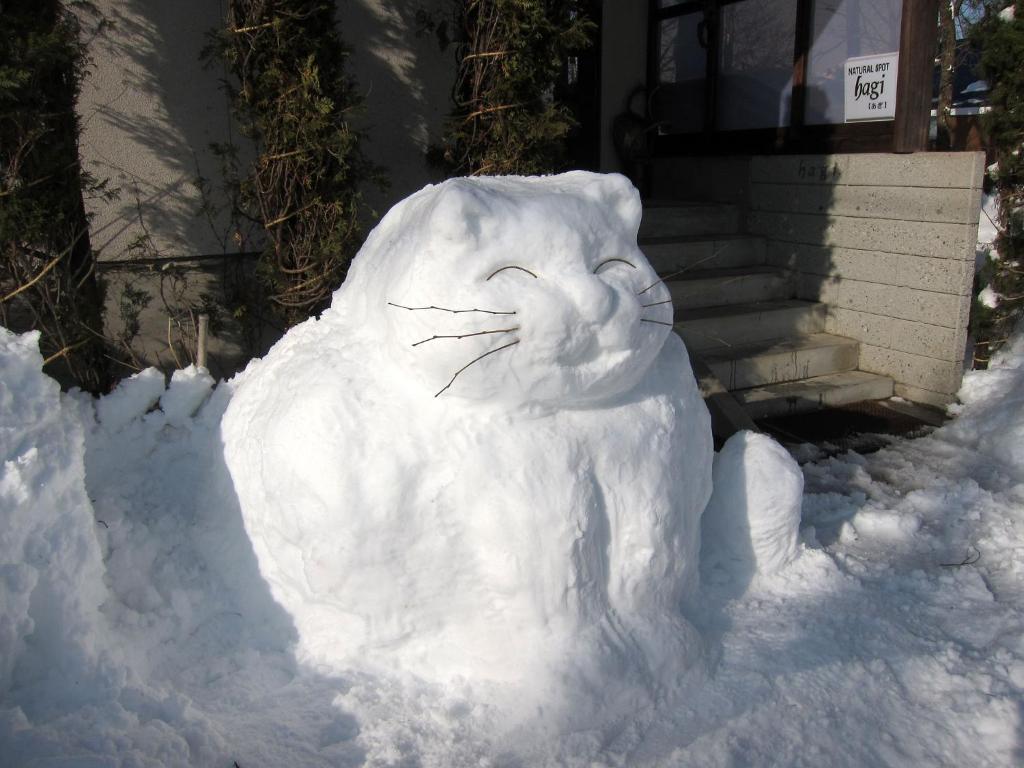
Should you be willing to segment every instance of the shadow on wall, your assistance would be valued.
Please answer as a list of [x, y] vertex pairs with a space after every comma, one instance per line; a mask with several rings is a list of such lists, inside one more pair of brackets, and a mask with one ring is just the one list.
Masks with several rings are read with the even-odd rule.
[[[209, 32], [222, 24], [227, 4], [196, 0], [170, 5], [134, 0], [106, 0], [100, 8], [115, 26], [93, 44], [94, 69], [83, 91], [80, 109], [84, 126], [82, 153], [88, 169], [120, 190], [120, 198], [110, 203], [92, 201], [92, 236], [102, 261], [119, 261], [139, 256], [184, 259], [199, 255], [226, 255], [221, 267], [196, 270], [178, 304], [203, 304], [206, 296], [227, 296], [237, 290], [225, 282], [239, 252], [260, 250], [259, 228], [249, 223], [237, 236], [223, 184], [222, 161], [211, 149], [211, 144], [238, 144], [243, 164], [253, 150], [239, 132], [220, 84], [226, 73], [218, 63], [204, 67], [199, 57]], [[392, 183], [384, 191], [367, 184], [366, 201], [375, 211], [369, 226], [394, 203], [434, 180], [425, 160], [427, 146], [440, 141], [454, 70], [454, 51], [441, 51], [434, 34], [422, 26], [417, 14], [424, 5], [413, 0], [388, 3], [372, 0], [352, 0], [338, 5], [338, 27], [352, 55], [349, 70], [365, 98], [365, 106], [353, 121], [368, 134], [364, 150]], [[152, 299], [140, 312], [139, 364], [173, 368], [175, 358], [186, 358], [172, 334], [163, 294], [155, 288], [163, 279], [134, 280], [136, 290], [146, 291]], [[229, 321], [212, 338], [210, 368], [228, 376], [277, 337], [273, 332], [249, 345]], [[122, 333], [123, 281], [109, 276], [108, 334]], [[436, 8], [425, 8], [438, 20], [449, 7], [440, 0], [434, 0]]]
[[[186, 3], [164, 4], [134, 0], [108, 1], [102, 9], [115, 27], [93, 45], [94, 70], [83, 95], [84, 153], [87, 164], [99, 178], [110, 178], [121, 190], [121, 198], [108, 206], [95, 205], [94, 242], [107, 260], [127, 257], [128, 246], [141, 235], [149, 235], [156, 255], [180, 257], [236, 251], [222, 186], [221, 161], [209, 148], [212, 143], [233, 143], [247, 150], [219, 84], [225, 73], [217, 63], [204, 68], [199, 58], [209, 31], [221, 25], [226, 4], [192, 0]], [[366, 152], [392, 182], [389, 191], [366, 190], [367, 201], [379, 212], [432, 180], [424, 156], [428, 144], [439, 141], [454, 72], [454, 52], [442, 52], [430, 31], [418, 29], [417, 13], [424, 5], [413, 0], [386, 3], [375, 0], [351, 0], [338, 6], [339, 32], [352, 53], [350, 70], [365, 98], [365, 109], [353, 120], [367, 132]], [[211, 217], [204, 214], [203, 202], [212, 203], [219, 213]], [[207, 181], [207, 200], [195, 184], [200, 177]], [[242, 250], [258, 250], [258, 243], [246, 242]], [[438, 1], [435, 17], [448, 7]]]
[[100, 178], [108, 178], [121, 191], [120, 198], [107, 206], [94, 206], [93, 241], [105, 261], [128, 258], [130, 244], [145, 236], [150, 256], [181, 256], [227, 252], [230, 247], [230, 224], [225, 213], [208, 218], [202, 214], [203, 200], [196, 182], [201, 176], [212, 182], [212, 205], [224, 209], [225, 199], [219, 192], [219, 162], [210, 149], [210, 143], [238, 140], [218, 80], [220, 72], [204, 69], [198, 57], [208, 31], [220, 23], [220, 8], [207, 2], [163, 4], [129, 0], [105, 4], [102, 10], [115, 26], [93, 44], [94, 67], [82, 99], [84, 129], [83, 153], [88, 167]]
[[429, 183], [441, 181], [442, 174], [428, 166], [425, 155], [428, 147], [441, 141], [444, 122], [452, 107], [450, 95], [455, 76], [455, 47], [442, 51], [434, 34], [418, 16], [425, 12], [434, 22], [449, 20], [451, 4], [438, 0], [349, 0], [338, 5], [338, 21], [342, 39], [351, 51], [351, 72], [365, 98], [365, 108], [355, 121], [365, 132], [367, 140], [363, 148], [368, 157], [383, 168], [390, 185], [385, 191], [366, 188], [366, 199], [380, 217], [394, 204]]

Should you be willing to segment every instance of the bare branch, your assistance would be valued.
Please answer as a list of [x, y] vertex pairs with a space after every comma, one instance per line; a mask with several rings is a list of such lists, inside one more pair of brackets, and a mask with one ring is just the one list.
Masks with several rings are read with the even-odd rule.
[[969, 545], [964, 559], [957, 563], [940, 563], [939, 565], [943, 567], [960, 567], [969, 565], [973, 565], [981, 559], [981, 551]]
[[490, 334], [507, 333], [519, 330], [518, 326], [511, 328], [479, 331], [477, 332], [458, 335], [436, 335], [412, 344], [411, 346], [415, 347], [434, 340], [441, 339], [462, 339]]
[[495, 311], [480, 309], [462, 309], [458, 310], [445, 308], [436, 306], [412, 307], [402, 305], [391, 302], [387, 302], [388, 306], [399, 308], [411, 311], [415, 311], [432, 310], [448, 312], [453, 314], [474, 313], [482, 313], [494, 315], [515, 315], [516, 312]]
[[516, 340], [507, 344], [489, 351], [472, 360], [456, 372], [448, 383], [440, 391], [435, 394], [435, 398], [446, 391], [453, 384], [455, 380], [461, 373], [474, 364], [491, 355], [502, 350], [509, 348], [518, 344], [520, 340]]
[[719, 256], [724, 249], [724, 246], [710, 255], [691, 264], [684, 268], [671, 273], [662, 277], [639, 292], [637, 295], [642, 295], [659, 284], [671, 279], [679, 276], [693, 269], [701, 264], [708, 262]]
[[37, 283], [48, 273], [65, 257], [72, 252], [73, 249], [86, 233], [84, 230], [77, 234], [72, 243], [47, 264], [35, 277], [12, 292], [0, 299], [0, 305], [7, 302]]
[[72, 351], [81, 347], [90, 342], [88, 338], [75, 343], [64, 346], [61, 350], [45, 359], [42, 364], [44, 367], [55, 360], [66, 355]]

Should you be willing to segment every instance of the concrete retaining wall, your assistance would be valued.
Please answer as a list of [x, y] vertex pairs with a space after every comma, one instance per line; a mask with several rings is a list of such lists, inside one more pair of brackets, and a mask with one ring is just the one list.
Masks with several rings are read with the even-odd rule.
[[827, 331], [861, 341], [860, 369], [887, 375], [896, 380], [896, 393], [911, 400], [939, 405], [952, 401], [962, 376], [970, 304], [984, 159], [983, 153], [921, 153], [909, 155], [868, 154], [756, 157], [750, 158], [747, 224], [749, 233], [766, 237], [768, 262], [792, 270], [797, 297], [827, 303]]

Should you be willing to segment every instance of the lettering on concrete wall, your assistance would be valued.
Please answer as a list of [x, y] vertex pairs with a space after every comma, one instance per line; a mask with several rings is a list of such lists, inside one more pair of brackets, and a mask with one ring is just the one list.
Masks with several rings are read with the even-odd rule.
[[852, 122], [890, 120], [894, 119], [896, 102], [896, 88], [899, 52], [888, 53], [847, 59], [844, 71], [845, 75], [845, 122]]
[[827, 161], [819, 164], [810, 163], [802, 159], [798, 161], [797, 176], [799, 180], [811, 182], [834, 182], [838, 181], [840, 174], [840, 168], [837, 162], [830, 166]]

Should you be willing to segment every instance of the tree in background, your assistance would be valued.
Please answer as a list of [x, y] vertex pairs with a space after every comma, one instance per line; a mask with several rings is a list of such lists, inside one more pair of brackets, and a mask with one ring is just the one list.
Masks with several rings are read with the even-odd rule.
[[566, 139], [576, 123], [569, 108], [556, 100], [556, 85], [571, 55], [590, 46], [594, 25], [584, 14], [582, 0], [459, 0], [456, 5], [457, 75], [453, 93], [455, 107], [447, 125], [442, 149], [443, 163], [449, 175], [542, 174], [565, 169], [568, 161]]
[[79, 20], [71, 11], [86, 14], [90, 9], [87, 3], [52, 0], [0, 0], [0, 322], [13, 331], [39, 330], [40, 348], [50, 373], [92, 392], [103, 392], [111, 385], [103, 336], [103, 295], [95, 273], [95, 255], [91, 249], [83, 194], [104, 194], [103, 186], [96, 183], [80, 168], [78, 152], [79, 124], [75, 108], [86, 60], [86, 46], [81, 38]]
[[360, 149], [361, 137], [348, 120], [362, 101], [345, 69], [346, 52], [335, 26], [334, 3], [321, 0], [229, 0], [226, 27], [218, 31], [205, 55], [223, 59], [232, 81], [225, 83], [243, 134], [254, 142], [258, 154], [254, 163], [239, 176], [241, 213], [261, 225], [267, 237], [258, 272], [268, 299], [288, 327], [323, 309], [346, 274], [350, 262], [361, 243], [363, 206], [359, 188], [376, 173]]
[[[938, 4], [938, 38], [937, 61], [938, 65], [937, 120], [937, 147], [948, 148], [955, 144], [955, 126], [952, 111], [957, 92], [956, 74], [964, 64], [972, 64], [977, 54], [977, 40], [971, 36], [971, 29], [986, 16], [988, 7], [993, 5], [993, 0], [941, 0]], [[1002, 4], [1006, 0], [997, 0]]]
[[946, 135], [948, 144], [954, 132], [951, 111], [954, 97], [955, 73], [962, 55], [958, 29], [966, 0], [941, 0], [939, 4], [939, 77], [937, 115], [938, 130]]
[[997, 235], [992, 253], [982, 266], [979, 276], [981, 283], [987, 287], [985, 300], [975, 307], [976, 362], [984, 365], [1007, 339], [1024, 314], [1024, 159], [1020, 156], [1024, 143], [1024, 0], [1018, 0], [1007, 7], [1004, 2], [990, 4], [984, 16], [971, 31], [981, 51], [980, 73], [990, 85], [991, 111], [983, 116], [983, 126], [996, 157], [995, 167], [989, 169], [997, 204]]

